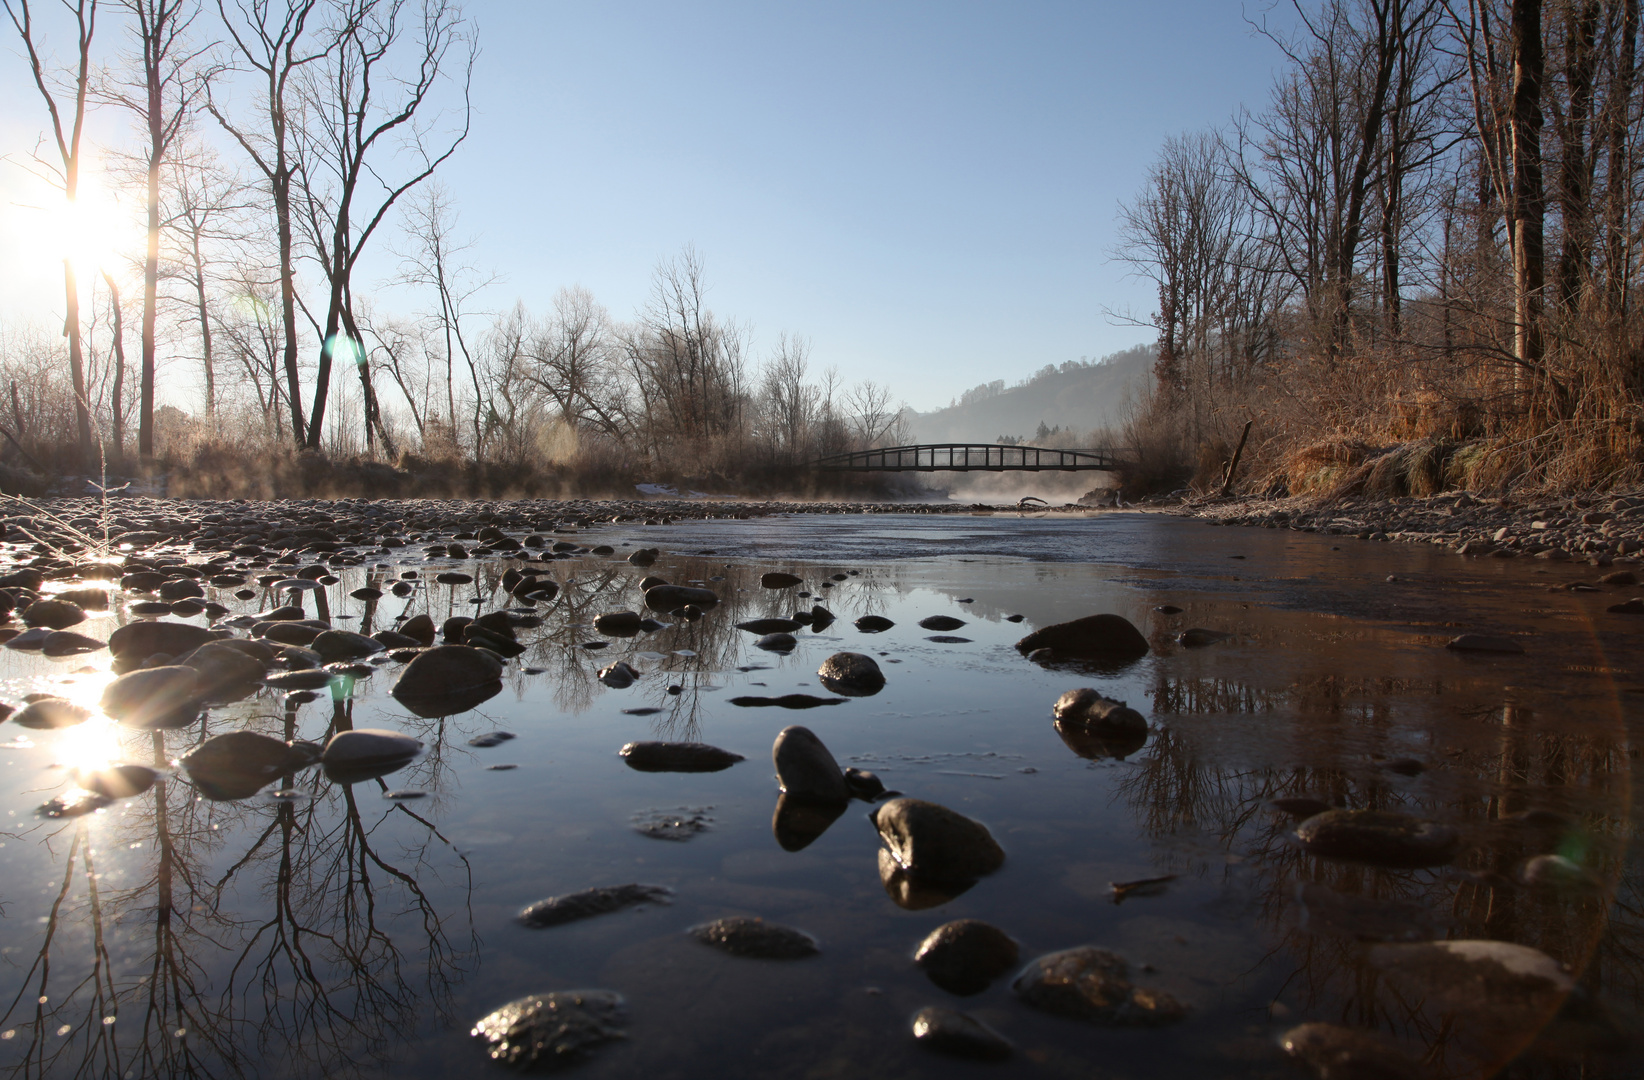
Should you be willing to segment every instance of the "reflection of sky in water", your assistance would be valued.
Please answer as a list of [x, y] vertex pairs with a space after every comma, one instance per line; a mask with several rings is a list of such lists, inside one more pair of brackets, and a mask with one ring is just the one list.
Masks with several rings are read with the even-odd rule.
[[[1271, 1039], [1291, 1023], [1372, 1008], [1357, 973], [1359, 946], [1318, 906], [1322, 895], [1396, 899], [1439, 913], [1440, 933], [1524, 941], [1605, 977], [1608, 993], [1636, 996], [1637, 924], [1622, 908], [1602, 933], [1601, 908], [1487, 882], [1506, 881], [1538, 849], [1496, 822], [1520, 810], [1548, 809], [1581, 821], [1573, 850], [1612, 880], [1622, 871], [1631, 791], [1621, 687], [1643, 681], [1632, 642], [1594, 612], [1595, 599], [1540, 586], [1579, 577], [1584, 569], [1466, 560], [1420, 548], [1272, 532], [1210, 529], [1141, 515], [1098, 519], [934, 518], [900, 521], [833, 516], [605, 531], [593, 535], [664, 550], [647, 572], [624, 564], [565, 562], [552, 567], [566, 586], [501, 691], [476, 709], [449, 719], [418, 719], [386, 695], [393, 668], [358, 681], [352, 696], [289, 706], [270, 693], [210, 711], [204, 734], [247, 728], [276, 737], [322, 740], [337, 723], [409, 731], [430, 751], [400, 773], [340, 789], [310, 769], [290, 779], [297, 798], [208, 802], [168, 772], [152, 792], [73, 822], [38, 822], [32, 810], [69, 784], [67, 768], [109, 760], [168, 766], [202, 737], [201, 725], [165, 734], [115, 728], [100, 719], [60, 732], [27, 732], [35, 747], [1, 751], [0, 1001], [22, 996], [0, 1027], [0, 1069], [28, 1060], [34, 1073], [139, 1075], [177, 1071], [188, 1054], [217, 1075], [375, 1075], [385, 1065], [401, 1078], [480, 1070], [466, 1026], [489, 1009], [528, 992], [599, 985], [628, 995], [634, 1036], [579, 1071], [588, 1076], [949, 1075], [907, 1039], [905, 1023], [928, 1003], [971, 1009], [1019, 1043], [1018, 1069], [1088, 1077], [1093, 1054], [1116, 1075], [1271, 1075]], [[842, 762], [873, 769], [891, 786], [985, 821], [1009, 855], [1003, 871], [932, 910], [896, 906], [877, 873], [877, 846], [863, 803], [836, 819], [812, 844], [787, 852], [772, 835], [771, 738], [792, 722], [813, 728]], [[1191, 1026], [1177, 1032], [1106, 1032], [1035, 1014], [1015, 1004], [1003, 984], [964, 1001], [944, 995], [907, 962], [915, 942], [941, 921], [981, 917], [1009, 931], [1025, 955], [1092, 942], [1153, 967], [1141, 981], [1191, 1003]], [[1297, 793], [1429, 815], [1459, 826], [1469, 852], [1454, 869], [1388, 872], [1303, 860], [1264, 804]], [[1115, 675], [1047, 671], [1027, 664], [1011, 644], [1033, 627], [1094, 612], [1119, 611], [1155, 644], [1147, 659]], [[727, 604], [697, 622], [587, 650], [593, 617], [636, 605], [643, 573], [714, 582]], [[329, 589], [337, 625], [369, 631], [425, 609], [437, 620], [494, 608], [497, 570], [482, 567], [473, 586], [429, 585], [409, 600], [380, 600], [362, 627], [360, 569]], [[824, 944], [815, 960], [783, 966], [729, 958], [703, 949], [681, 931], [716, 917], [759, 915], [813, 932]], [[1066, 688], [1091, 684], [1148, 714], [1155, 731], [1141, 749], [1067, 738], [1050, 723], [1049, 704]], [[646, 882], [676, 889], [676, 902], [551, 929], [527, 931], [511, 915], [524, 903], [597, 885]], [[876, 655], [890, 680], [883, 694], [802, 712], [735, 707], [730, 698], [822, 694], [820, 659], [840, 648]], [[719, 774], [635, 773], [614, 752], [628, 739], [702, 739], [748, 759]], [[94, 705], [108, 676], [64, 675], [87, 663], [106, 668], [106, 654], [65, 662], [6, 652], [8, 695], [46, 690]], [[841, 618], [787, 656], [754, 649], [740, 622], [823, 603]], [[1457, 657], [1436, 645], [1462, 628], [1528, 633], [1529, 655], [1515, 660]], [[642, 837], [634, 820], [650, 810], [701, 813], [709, 830], [682, 844]], [[1163, 893], [1112, 904], [1108, 883], [1178, 873]], [[1233, 631], [1232, 640], [1203, 650], [1175, 645], [1173, 634], [1188, 625]], [[644, 674], [630, 690], [600, 686], [593, 672], [626, 658]], [[931, 643], [919, 619], [958, 616], [967, 644]], [[758, 574], [792, 568], [818, 596], [759, 588]], [[1382, 762], [1414, 756], [1428, 766], [1419, 776], [1393, 773]], [[850, 622], [868, 612], [898, 625], [865, 635]], [[499, 728], [519, 736], [486, 749], [467, 740]], [[1297, 882], [1311, 881], [1314, 911], [1299, 907]], [[404, 804], [382, 796], [404, 788], [429, 796]], [[1179, 617], [1154, 614], [1158, 603], [1187, 609]], [[114, 619], [79, 628], [105, 637]]]

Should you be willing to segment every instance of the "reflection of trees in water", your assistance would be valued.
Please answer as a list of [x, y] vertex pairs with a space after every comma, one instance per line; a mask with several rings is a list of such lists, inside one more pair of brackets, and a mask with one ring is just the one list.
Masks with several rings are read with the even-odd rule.
[[[1366, 762], [1361, 744], [1341, 739], [1343, 723], [1392, 727], [1403, 696], [1432, 690], [1397, 680], [1343, 680], [1330, 678], [1269, 691], [1226, 680], [1161, 680], [1153, 692], [1155, 714], [1166, 720], [1116, 785], [1146, 835], [1163, 842], [1164, 861], [1176, 872], [1219, 873], [1218, 860], [1168, 839], [1197, 829], [1249, 871], [1252, 901], [1277, 938], [1270, 956], [1288, 967], [1279, 996], [1308, 1016], [1392, 1031], [1430, 1048], [1430, 1062], [1456, 1064], [1451, 1036], [1414, 1002], [1398, 999], [1365, 962], [1365, 940], [1498, 939], [1533, 946], [1570, 965], [1588, 988], [1628, 1002], [1644, 1001], [1644, 867], [1626, 857], [1630, 763], [1627, 747], [1611, 732], [1591, 727], [1573, 731], [1562, 717], [1543, 724], [1515, 705], [1489, 711], [1497, 731], [1494, 748], [1451, 751], [1423, 780], [1403, 782]], [[1302, 796], [1352, 808], [1401, 811], [1456, 826], [1467, 843], [1454, 866], [1431, 870], [1394, 870], [1308, 856], [1293, 841], [1294, 821], [1268, 806], [1273, 799]], [[1272, 713], [1276, 746], [1293, 739], [1305, 746], [1308, 765], [1226, 765], [1222, 754], [1201, 749], [1192, 728], [1171, 728], [1170, 714]], [[1516, 878], [1527, 859], [1550, 852], [1572, 857], [1606, 885], [1593, 892], [1527, 887]], [[1462, 707], [1438, 721], [1438, 732], [1477, 730], [1479, 709]], [[1512, 816], [1526, 810], [1554, 810], [1568, 817], [1570, 827], [1540, 827]]]
[[[0, 1021], [16, 1033], [0, 1046], [15, 1059], [10, 1075], [235, 1076], [259, 1074], [253, 1047], [278, 1071], [298, 1075], [346, 1075], [380, 1063], [434, 1015], [444, 1020], [452, 988], [473, 964], [479, 943], [472, 930], [470, 869], [430, 817], [404, 802], [365, 806], [360, 793], [388, 791], [386, 778], [340, 788], [314, 769], [281, 778], [279, 786], [299, 797], [218, 803], [201, 800], [187, 782], [167, 776], [107, 817], [78, 819], [40, 837], [48, 851], [64, 838], [61, 885], [42, 928], [39, 948]], [[203, 740], [204, 722], [197, 731], [127, 734], [127, 753], [147, 742], [147, 757], [162, 767]], [[394, 780], [439, 787], [447, 741], [444, 721], [432, 721], [422, 733], [430, 742], [430, 754]], [[294, 705], [282, 715], [243, 715], [240, 726], [293, 738], [298, 723]], [[352, 701], [335, 702], [325, 732], [352, 727]], [[430, 890], [455, 889], [463, 899], [455, 909], [443, 911]], [[106, 888], [100, 866], [111, 862], [125, 873], [115, 889]], [[254, 701], [231, 711], [251, 713]]]

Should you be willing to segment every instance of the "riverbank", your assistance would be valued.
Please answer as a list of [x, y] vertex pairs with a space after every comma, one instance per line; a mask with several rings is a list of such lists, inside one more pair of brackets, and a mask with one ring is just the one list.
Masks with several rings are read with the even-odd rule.
[[1289, 529], [1376, 541], [1396, 541], [1444, 545], [1462, 554], [1502, 558], [1533, 557], [1556, 561], [1583, 561], [1595, 566], [1632, 565], [1644, 554], [1644, 491], [1554, 499], [1483, 498], [1467, 493], [1384, 499], [1349, 498], [1325, 501], [1303, 497], [1276, 499], [1238, 497], [1191, 500], [1163, 510], [1218, 525]]

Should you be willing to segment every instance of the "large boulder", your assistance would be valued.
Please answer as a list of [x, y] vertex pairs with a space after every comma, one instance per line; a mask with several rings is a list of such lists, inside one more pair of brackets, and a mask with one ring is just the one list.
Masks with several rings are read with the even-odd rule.
[[1017, 650], [1025, 655], [1040, 649], [1048, 649], [1053, 660], [1085, 660], [1108, 664], [1124, 664], [1141, 658], [1149, 653], [1148, 642], [1138, 629], [1121, 615], [1104, 613], [1041, 628], [1026, 636], [1016, 643]]

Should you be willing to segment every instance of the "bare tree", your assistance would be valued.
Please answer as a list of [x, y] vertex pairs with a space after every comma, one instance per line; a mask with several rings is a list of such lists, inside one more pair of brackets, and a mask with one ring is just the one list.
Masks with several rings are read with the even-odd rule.
[[[66, 92], [52, 85], [57, 79], [41, 53], [30, 0], [0, 0], [28, 55], [33, 81], [47, 108], [60, 163], [47, 166], [63, 191], [71, 216], [76, 206], [82, 162], [82, 139], [91, 79], [91, 50], [96, 27], [97, 0], [65, 0], [62, 6], [72, 15], [76, 30], [76, 51], [69, 69], [68, 96], [72, 98], [72, 112], [66, 117], [58, 99]], [[82, 466], [90, 463], [94, 454], [80, 323], [79, 289], [71, 257], [63, 258], [65, 303], [64, 335], [67, 339], [74, 398], [74, 414]]]
[[892, 406], [892, 395], [889, 386], [864, 379], [855, 385], [846, 396], [846, 405], [850, 414], [852, 430], [859, 448], [869, 449], [884, 445], [882, 441], [895, 427], [904, 406]]
[[[458, 6], [448, 0], [342, 0], [334, 47], [321, 63], [302, 71], [307, 105], [299, 134], [304, 223], [329, 290], [305, 445], [319, 448], [334, 358], [341, 355], [355, 363], [360, 377], [368, 447], [375, 433], [387, 437], [353, 311], [352, 278], [362, 253], [397, 200], [433, 175], [467, 137], [471, 116], [469, 90], [475, 51]], [[451, 60], [458, 60], [461, 103], [457, 121], [446, 131], [423, 110], [448, 76]], [[395, 160], [410, 161], [399, 176], [391, 176]]]
[[234, 219], [244, 208], [239, 180], [218, 167], [213, 152], [203, 144], [193, 145], [169, 159], [161, 225], [170, 239], [171, 255], [189, 289], [188, 306], [200, 340], [205, 410], [208, 417], [215, 416], [217, 404], [216, 372], [211, 305], [212, 280], [209, 268], [213, 246], [235, 240]]
[[[233, 59], [206, 81], [206, 107], [222, 128], [236, 140], [265, 180], [274, 215], [277, 247], [281, 354], [285, 398], [295, 445], [304, 445], [308, 432], [302, 405], [298, 358], [298, 334], [294, 255], [293, 181], [296, 175], [292, 130], [298, 105], [293, 81], [301, 70], [325, 57], [335, 45], [329, 38], [311, 44], [308, 37], [319, 0], [216, 0], [221, 22], [234, 48]], [[258, 78], [257, 121], [232, 119], [214, 92], [230, 73], [247, 69]]]
[[143, 269], [142, 355], [139, 377], [138, 450], [141, 459], [150, 460], [154, 452], [154, 404], [160, 266], [162, 173], [190, 111], [199, 83], [193, 68], [199, 52], [191, 52], [186, 36], [199, 10], [194, 0], [119, 0], [134, 22], [135, 38], [141, 53], [131, 80], [107, 84], [102, 92], [135, 115], [145, 139], [141, 155], [145, 178], [147, 240]]
[[627, 422], [625, 392], [619, 381], [619, 361], [613, 341], [609, 314], [585, 288], [561, 288], [555, 296], [552, 316], [533, 333], [527, 348], [532, 363], [527, 375], [554, 401], [563, 422], [572, 428], [594, 430], [619, 441], [624, 436]]

